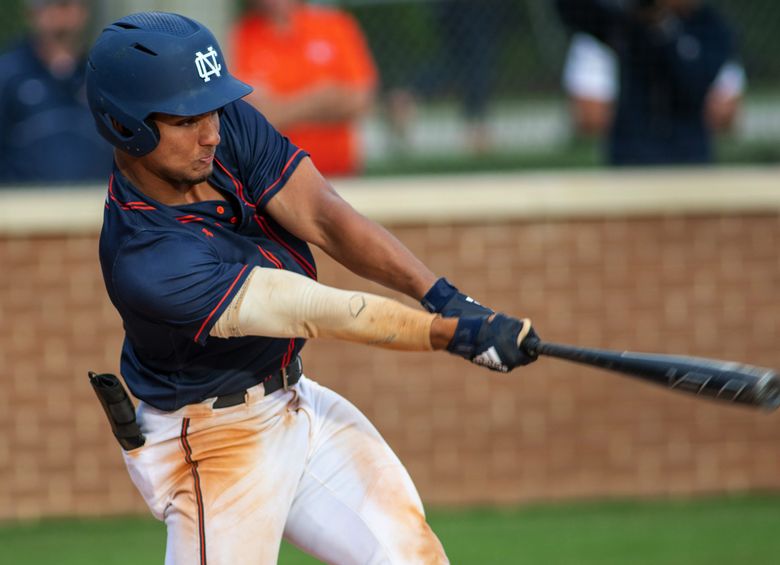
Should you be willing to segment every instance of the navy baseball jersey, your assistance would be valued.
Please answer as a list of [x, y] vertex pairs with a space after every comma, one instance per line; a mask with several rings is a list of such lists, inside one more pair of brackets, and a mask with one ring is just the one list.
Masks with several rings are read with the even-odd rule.
[[316, 278], [316, 266], [308, 245], [285, 230], [263, 211], [266, 205], [283, 187], [306, 153], [276, 131], [258, 112], [242, 100], [225, 106], [221, 114], [221, 141], [216, 151], [210, 183], [224, 194], [227, 199], [168, 207], [146, 196], [115, 168], [109, 182], [100, 243], [100, 259], [108, 295], [123, 319], [126, 334], [121, 357], [121, 373], [135, 396], [160, 410], [171, 410], [215, 396], [234, 393], [255, 385], [290, 362], [304, 344], [304, 339], [280, 339], [250, 336], [230, 339], [208, 338], [211, 329], [241, 287], [253, 266], [284, 269]]

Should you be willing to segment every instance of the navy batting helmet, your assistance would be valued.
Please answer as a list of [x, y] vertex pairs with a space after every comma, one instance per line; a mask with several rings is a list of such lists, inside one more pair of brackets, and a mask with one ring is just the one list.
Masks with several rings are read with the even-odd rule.
[[[194, 116], [214, 111], [250, 93], [252, 88], [229, 74], [220, 48], [213, 34], [199, 22], [177, 14], [154, 12], [144, 12], [130, 15], [118, 20], [104, 29], [89, 53], [86, 77], [88, 101], [100, 134], [116, 147], [134, 156], [141, 156], [153, 150], [159, 142], [159, 132], [149, 116], [156, 112], [181, 116]], [[112, 119], [124, 127], [115, 128]]]

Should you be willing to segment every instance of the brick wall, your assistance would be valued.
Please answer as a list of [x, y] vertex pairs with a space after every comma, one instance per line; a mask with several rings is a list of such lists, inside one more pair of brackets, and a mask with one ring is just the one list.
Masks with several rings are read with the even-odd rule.
[[[603, 372], [548, 359], [510, 375], [492, 374], [445, 354], [391, 353], [351, 344], [310, 342], [303, 355], [307, 374], [347, 396], [367, 414], [406, 463], [426, 502], [455, 504], [610, 496], [683, 495], [739, 490], [780, 488], [780, 428], [777, 414], [765, 414], [689, 398]], [[490, 225], [469, 224], [401, 225], [390, 228], [431, 267], [494, 308], [532, 317], [541, 335], [549, 340], [600, 347], [694, 354], [780, 367], [780, 304], [776, 292], [780, 278], [780, 214], [765, 214], [511, 221]], [[0, 237], [0, 383], [0, 518], [144, 511], [144, 507], [125, 474], [122, 460], [86, 378], [86, 370], [116, 371], [122, 326], [105, 295], [96, 258], [95, 235]], [[320, 256], [321, 280], [331, 285], [381, 291]]]

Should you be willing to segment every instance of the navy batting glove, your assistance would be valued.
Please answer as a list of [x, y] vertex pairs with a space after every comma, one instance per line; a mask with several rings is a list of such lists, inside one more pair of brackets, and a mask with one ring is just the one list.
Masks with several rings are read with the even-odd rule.
[[470, 297], [463, 294], [445, 278], [443, 277], [437, 280], [421, 301], [424, 308], [430, 312], [440, 314], [445, 317], [481, 316], [493, 314], [493, 310], [482, 305]]
[[508, 372], [519, 366], [528, 364], [536, 360], [539, 355], [528, 345], [538, 343], [539, 338], [531, 326], [530, 320], [520, 320], [499, 313], [492, 316], [460, 317], [454, 336], [446, 349], [452, 353], [463, 357], [476, 364], [498, 372]]

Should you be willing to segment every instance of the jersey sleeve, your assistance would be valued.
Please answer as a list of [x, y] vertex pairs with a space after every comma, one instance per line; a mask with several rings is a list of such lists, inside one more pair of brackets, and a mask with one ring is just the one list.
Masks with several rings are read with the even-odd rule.
[[136, 235], [125, 244], [117, 257], [112, 270], [112, 282], [119, 301], [136, 314], [154, 322], [164, 324], [180, 332], [201, 345], [205, 344], [211, 329], [243, 284], [250, 270], [246, 264], [224, 262], [207, 243], [188, 233], [159, 233], [145, 231]]
[[246, 102], [239, 101], [226, 107], [224, 113], [225, 134], [234, 137], [231, 141], [238, 167], [244, 180], [248, 197], [261, 210], [274, 195], [282, 189], [300, 162], [308, 153], [294, 145], [289, 139], [278, 132], [266, 119], [263, 115]]

